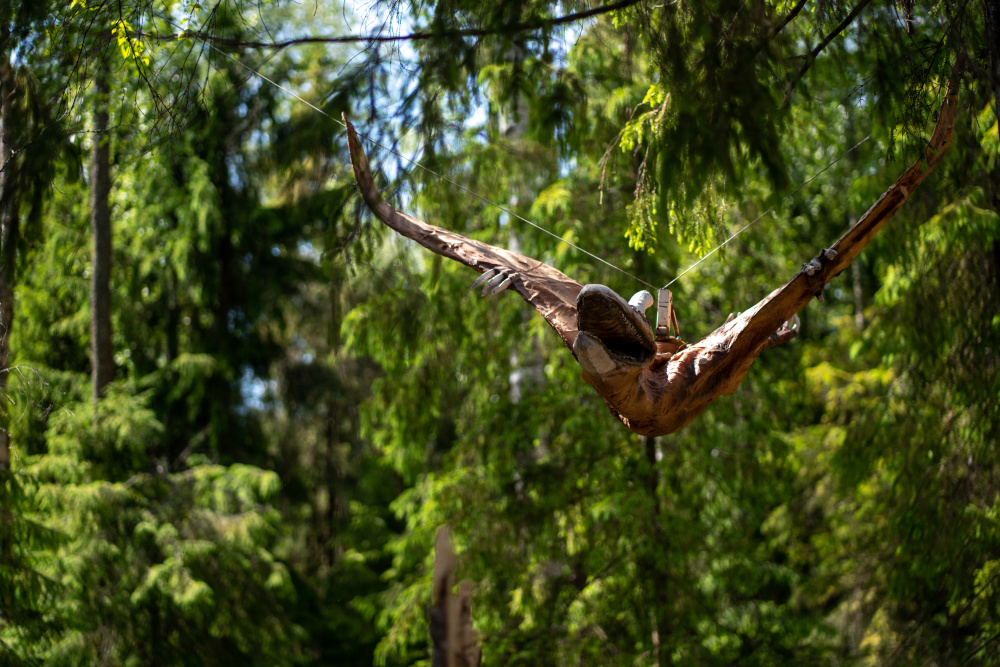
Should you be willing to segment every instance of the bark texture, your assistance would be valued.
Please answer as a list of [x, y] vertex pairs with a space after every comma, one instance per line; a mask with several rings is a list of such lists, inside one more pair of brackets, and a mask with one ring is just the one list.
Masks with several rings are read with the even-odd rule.
[[[8, 382], [10, 350], [10, 335], [14, 314], [13, 300], [16, 263], [16, 247], [19, 234], [19, 200], [16, 188], [16, 161], [13, 155], [13, 117], [14, 73], [10, 65], [8, 36], [5, 25], [0, 36], [0, 168], [0, 258], [0, 405], [8, 405], [6, 398]], [[0, 471], [10, 469], [10, 437], [6, 427], [0, 424]]]

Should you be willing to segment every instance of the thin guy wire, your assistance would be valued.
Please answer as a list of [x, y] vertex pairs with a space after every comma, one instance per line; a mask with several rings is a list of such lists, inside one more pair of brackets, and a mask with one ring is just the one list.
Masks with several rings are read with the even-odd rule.
[[[656, 289], [653, 285], [641, 279], [600, 257], [582, 248], [465, 186], [450, 179], [414, 160], [390, 148], [383, 145], [363, 134], [356, 134], [368, 140], [371, 144], [389, 152], [434, 176], [501, 210], [569, 246], [614, 269], [638, 282], [651, 288]], [[215, 51], [229, 58], [252, 73], [328, 118], [346, 129], [346, 124], [250, 66], [244, 63], [232, 55], [223, 51], [210, 42], [201, 40]], [[748, 228], [767, 215], [776, 208], [776, 204], [739, 230], [664, 286], [662, 290], [667, 288], [711, 256]], [[846, 151], [783, 198], [782, 202], [788, 199], [857, 148], [869, 140], [870, 134]], [[175, 23], [169, 19], [161, 16], [166, 21], [177, 27]]]
[[[689, 267], [665, 285], [662, 289], [667, 288], [723, 247], [752, 225], [770, 213], [776, 208], [777, 204], [775, 204], [752, 221], [736, 232], [722, 243]], [[852, 152], [871, 138], [870, 134], [862, 140], [850, 148], [822, 169], [800, 185], [781, 200], [783, 202], [789, 199], [796, 193], [815, 179], [833, 166], [843, 158]]]
[[[620, 272], [638, 282], [655, 290], [655, 286], [639, 278], [625, 270], [582, 248], [520, 215], [459, 183], [388, 147], [382, 145], [364, 134], [357, 134], [366, 139], [373, 145], [389, 152], [434, 176], [458, 188], [492, 206], [551, 236], [561, 242]], [[209, 42], [204, 42], [212, 49], [232, 60], [257, 76], [345, 128], [346, 124], [342, 121], [332, 116], [287, 88], [278, 83], [231, 55], [221, 50]]]

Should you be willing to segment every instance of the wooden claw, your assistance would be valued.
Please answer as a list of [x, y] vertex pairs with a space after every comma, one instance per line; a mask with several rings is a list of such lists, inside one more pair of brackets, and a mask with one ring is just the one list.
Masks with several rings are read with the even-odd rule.
[[[487, 285], [487, 288], [490, 296], [495, 295], [511, 286], [512, 282], [512, 276], [508, 275], [500, 282], [494, 285], [492, 283]], [[486, 290], [484, 290], [484, 295], [486, 294]]]
[[481, 274], [473, 284], [472, 283], [471, 289], [474, 290], [490, 280], [499, 273], [498, 269], [489, 269]]

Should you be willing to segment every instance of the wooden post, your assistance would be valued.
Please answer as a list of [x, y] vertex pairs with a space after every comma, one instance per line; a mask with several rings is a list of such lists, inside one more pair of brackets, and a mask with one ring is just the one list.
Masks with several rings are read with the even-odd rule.
[[433, 582], [433, 597], [429, 624], [433, 648], [432, 667], [478, 667], [481, 662], [481, 651], [476, 644], [476, 636], [472, 627], [471, 606], [471, 581], [462, 581], [459, 585], [459, 596], [452, 594], [455, 560], [450, 545], [450, 530], [446, 526], [439, 529], [436, 538], [436, 555]]
[[658, 293], [657, 308], [657, 324], [655, 330], [655, 338], [658, 354], [672, 354], [684, 347], [684, 342], [680, 339], [679, 328], [672, 301], [672, 292], [667, 289], [659, 289]]

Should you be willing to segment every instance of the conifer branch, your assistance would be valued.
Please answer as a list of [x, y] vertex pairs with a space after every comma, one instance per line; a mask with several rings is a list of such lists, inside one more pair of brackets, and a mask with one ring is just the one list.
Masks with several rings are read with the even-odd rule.
[[809, 69], [819, 54], [844, 30], [858, 17], [871, 2], [871, 0], [861, 0], [841, 23], [836, 26], [818, 45], [807, 54], [801, 57], [805, 58], [805, 62], [793, 79], [790, 81], [787, 87], [784, 102], [786, 105], [797, 84]]
[[175, 41], [181, 39], [195, 39], [209, 43], [236, 48], [251, 48], [280, 50], [293, 46], [308, 44], [353, 43], [361, 42], [370, 44], [486, 36], [497, 34], [507, 34], [545, 29], [578, 21], [619, 10], [638, 4], [644, 0], [618, 0], [620, 1], [552, 19], [540, 19], [487, 28], [474, 28], [440, 31], [420, 31], [402, 35], [367, 35], [321, 36], [302, 37], [278, 42], [250, 41], [223, 37], [208, 32], [198, 31], [184, 31], [167, 35], [161, 35], [137, 31], [130, 33], [136, 37], [159, 41]]
[[769, 31], [766, 41], [770, 41], [780, 33], [800, 12], [806, 3], [806, 0], [800, 0], [786, 15], [782, 20]]
[[761, 39], [754, 52], [755, 57], [761, 51], [793, 20], [801, 11], [806, 3], [806, 0], [800, 0], [780, 21], [769, 30], [766, 36]]

